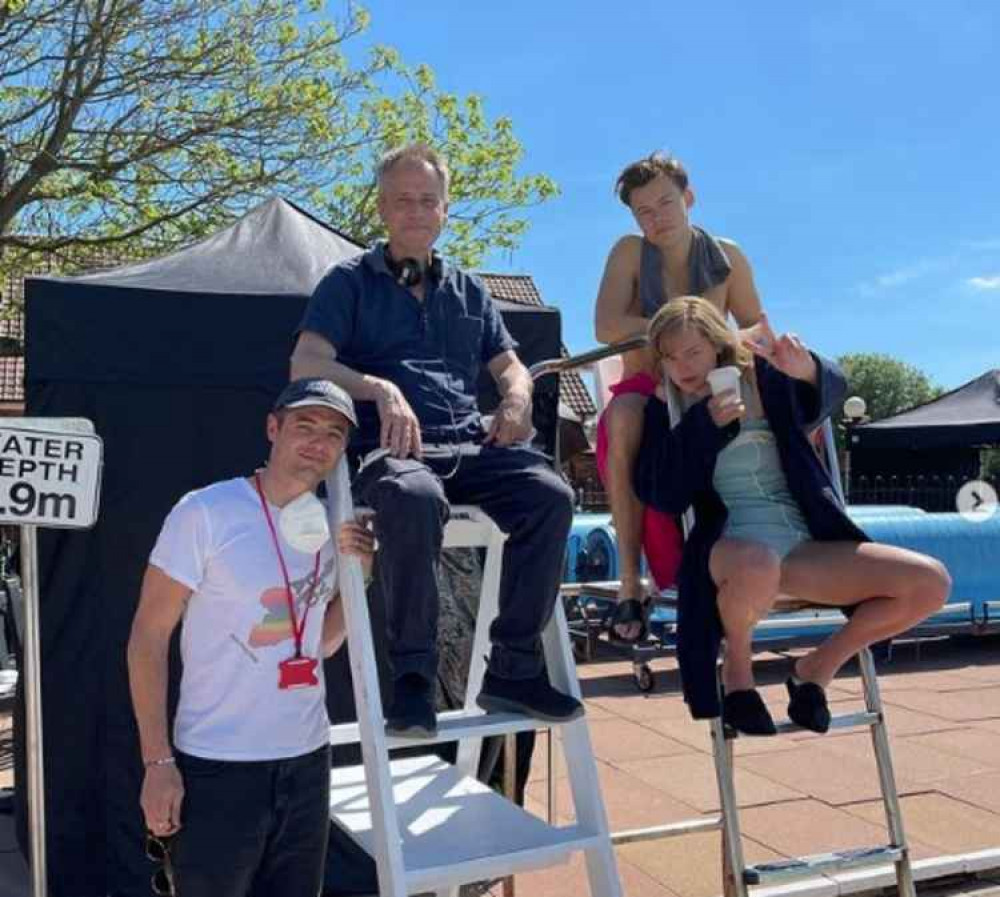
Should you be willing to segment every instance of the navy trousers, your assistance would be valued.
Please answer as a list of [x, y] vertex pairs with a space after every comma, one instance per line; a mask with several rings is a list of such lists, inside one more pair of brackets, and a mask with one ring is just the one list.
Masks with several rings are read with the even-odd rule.
[[499, 614], [489, 629], [493, 645], [488, 666], [493, 674], [510, 679], [532, 678], [544, 670], [539, 636], [551, 616], [561, 579], [566, 543], [573, 514], [573, 495], [569, 486], [554, 472], [543, 454], [529, 447], [456, 446], [439, 452], [427, 451], [423, 460], [382, 457], [362, 467], [353, 486], [358, 500], [374, 509], [379, 551], [376, 571], [387, 606], [389, 649], [395, 677], [414, 672], [433, 682], [437, 672], [438, 568], [444, 526], [449, 517], [449, 503], [479, 505], [506, 535], [499, 598]]

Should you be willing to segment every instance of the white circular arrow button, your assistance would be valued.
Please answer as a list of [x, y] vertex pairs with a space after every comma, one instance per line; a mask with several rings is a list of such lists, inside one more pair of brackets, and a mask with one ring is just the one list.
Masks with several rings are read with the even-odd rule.
[[965, 519], [971, 522], [982, 522], [988, 520], [996, 514], [998, 509], [998, 496], [996, 491], [989, 483], [979, 480], [973, 480], [964, 484], [957, 493], [956, 504], [959, 514]]

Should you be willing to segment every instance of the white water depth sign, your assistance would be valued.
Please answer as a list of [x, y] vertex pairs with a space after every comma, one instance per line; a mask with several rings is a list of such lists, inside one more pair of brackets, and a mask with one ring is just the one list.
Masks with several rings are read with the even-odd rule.
[[46, 428], [44, 419], [34, 418], [31, 428], [24, 427], [24, 420], [13, 425], [0, 421], [0, 523], [61, 528], [88, 528], [97, 521], [102, 461], [102, 440], [92, 433], [69, 431], [58, 426], [60, 421], [52, 420], [53, 428]]

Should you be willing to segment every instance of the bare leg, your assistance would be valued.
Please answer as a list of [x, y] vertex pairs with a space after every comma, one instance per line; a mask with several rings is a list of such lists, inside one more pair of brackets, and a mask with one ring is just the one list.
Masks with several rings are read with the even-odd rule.
[[860, 604], [846, 624], [818, 647], [797, 661], [794, 671], [799, 678], [826, 687], [844, 663], [866, 646], [909, 629], [939, 609], [946, 602], [951, 586], [951, 579], [944, 565], [930, 557], [905, 549], [878, 543], [826, 542], [811, 541], [799, 545], [784, 559], [781, 572], [781, 592], [820, 604], [839, 606]]
[[754, 688], [752, 666], [752, 635], [755, 624], [766, 615], [778, 595], [782, 564], [777, 554], [765, 544], [744, 539], [722, 538], [713, 546], [709, 564], [710, 572], [718, 590], [717, 603], [725, 635], [725, 654], [723, 664], [723, 685], [728, 693]]
[[[640, 575], [643, 505], [635, 494], [632, 481], [642, 430], [644, 408], [648, 399], [640, 394], [623, 394], [615, 397], [609, 404], [605, 413], [608, 441], [606, 480], [607, 495], [617, 538], [620, 584], [618, 600], [644, 597], [641, 590]], [[634, 639], [642, 627], [640, 623], [632, 622], [616, 627], [617, 634], [623, 638]]]

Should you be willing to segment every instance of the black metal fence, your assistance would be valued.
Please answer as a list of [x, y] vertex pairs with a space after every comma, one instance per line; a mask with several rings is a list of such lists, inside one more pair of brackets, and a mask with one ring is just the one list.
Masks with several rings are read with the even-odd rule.
[[[925, 475], [903, 476], [876, 476], [851, 477], [848, 495], [849, 504], [897, 504], [918, 507], [930, 512], [953, 512], [957, 510], [956, 501], [959, 490], [969, 480], [960, 477]], [[986, 479], [996, 490], [1000, 491], [1000, 478]]]
[[[848, 496], [849, 505], [905, 505], [920, 508], [929, 512], [955, 512], [957, 493], [969, 479], [955, 476], [916, 475], [912, 476], [852, 476]], [[577, 509], [581, 511], [606, 512], [608, 508], [607, 497], [602, 484], [595, 478], [582, 480], [575, 483]], [[1000, 477], [988, 477], [984, 480], [990, 484], [1000, 494]]]
[[609, 511], [609, 507], [606, 492], [600, 483], [587, 482], [575, 486], [576, 506], [579, 511], [585, 512], [604, 513]]

